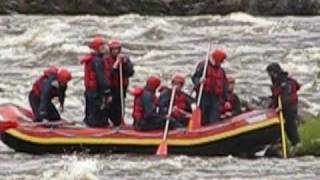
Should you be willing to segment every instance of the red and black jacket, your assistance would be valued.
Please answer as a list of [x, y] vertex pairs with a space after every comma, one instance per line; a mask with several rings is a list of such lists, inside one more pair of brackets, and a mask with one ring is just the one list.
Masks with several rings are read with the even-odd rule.
[[278, 79], [275, 79], [271, 82], [273, 82], [273, 84], [271, 88], [272, 94], [272, 102], [270, 106], [273, 108], [279, 107], [278, 106], [278, 98], [280, 95], [284, 107], [292, 106], [296, 106], [298, 103], [298, 94], [297, 94], [301, 87], [301, 85], [294, 79], [290, 77], [287, 76], [289, 75], [285, 72], [284, 72], [282, 73], [281, 73]]
[[[213, 65], [209, 62], [206, 74], [204, 85], [204, 92], [216, 95], [221, 97], [224, 99], [228, 98], [227, 97], [227, 90], [228, 85], [225, 72], [224, 71], [222, 67]], [[197, 90], [198, 90], [204, 67], [204, 61], [203, 61], [198, 64], [198, 65], [195, 72], [192, 77], [192, 80], [196, 89]]]
[[154, 92], [148, 88], [146, 86], [145, 88], [141, 89], [143, 88], [138, 89], [134, 95], [134, 101], [132, 117], [133, 117], [134, 121], [139, 121], [147, 118], [155, 113], [156, 113], [157, 105], [157, 98]]
[[61, 82], [60, 84], [57, 77], [57, 73], [58, 69], [53, 66], [45, 70], [43, 75], [36, 80], [32, 87], [32, 88], [31, 92], [33, 96], [37, 97], [40, 99], [39, 112], [43, 111], [46, 112], [48, 104], [49, 104], [52, 98], [57, 97], [58, 97], [60, 104], [62, 105], [64, 104], [65, 94], [67, 88], [66, 84], [65, 86], [61, 86]]
[[92, 54], [84, 56], [81, 60], [81, 64], [84, 64], [84, 81], [85, 87], [87, 91], [97, 91], [99, 94], [108, 92], [110, 88], [108, 81], [108, 79], [106, 79], [105, 74], [107, 70], [106, 65], [103, 59], [104, 58], [103, 54], [97, 53], [92, 53]]
[[[191, 113], [192, 112], [191, 105], [193, 101], [194, 103], [194, 99], [185, 93], [181, 91], [176, 93], [174, 98], [173, 107], [177, 106], [176, 107], [184, 111]], [[167, 115], [170, 103], [172, 89], [165, 89], [161, 94], [159, 100], [159, 113], [163, 115]], [[176, 119], [184, 119], [185, 117], [185, 113], [184, 115], [181, 111], [175, 110], [173, 110], [171, 116], [172, 117]]]
[[[116, 90], [120, 90], [120, 79], [119, 68], [115, 69], [114, 70], [113, 65], [117, 61], [110, 56], [106, 56], [108, 57], [104, 58], [105, 66], [105, 77], [107, 80], [109, 84], [111, 89]], [[133, 76], [134, 74], [134, 70], [133, 65], [129, 58], [128, 58], [126, 62], [126, 63], [123, 64], [123, 70], [122, 68], [123, 76], [123, 86], [126, 90], [129, 84], [129, 78]]]

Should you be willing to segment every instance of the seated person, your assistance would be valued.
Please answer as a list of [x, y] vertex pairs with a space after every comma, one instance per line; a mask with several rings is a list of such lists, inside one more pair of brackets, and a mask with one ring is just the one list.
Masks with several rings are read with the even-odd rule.
[[232, 77], [228, 77], [227, 79], [228, 81], [228, 92], [226, 101], [221, 104], [221, 114], [220, 118], [223, 119], [228, 117], [235, 116], [241, 113], [241, 103], [238, 96], [234, 92], [234, 87], [235, 81]]
[[[171, 119], [176, 121], [184, 126], [187, 126], [191, 115], [192, 110], [191, 107], [191, 103], [194, 101], [193, 98], [184, 92], [182, 90], [185, 80], [184, 76], [179, 74], [175, 74], [172, 79], [172, 87], [176, 86], [176, 90], [174, 98], [173, 106], [173, 110], [170, 117]], [[172, 88], [167, 88], [162, 91], [160, 96], [159, 103], [159, 113], [164, 116], [168, 114], [168, 112], [170, 101], [172, 90]]]
[[[133, 114], [132, 114], [134, 121], [133, 125], [136, 130], [143, 131], [148, 131], [153, 130], [164, 129], [166, 121], [166, 116], [161, 116], [157, 111], [157, 102], [156, 91], [160, 84], [160, 80], [158, 77], [154, 76], [150, 76], [147, 80], [146, 86], [143, 88], [137, 88], [131, 93], [135, 96], [134, 99]], [[171, 128], [175, 127], [175, 123], [170, 123], [170, 128]]]

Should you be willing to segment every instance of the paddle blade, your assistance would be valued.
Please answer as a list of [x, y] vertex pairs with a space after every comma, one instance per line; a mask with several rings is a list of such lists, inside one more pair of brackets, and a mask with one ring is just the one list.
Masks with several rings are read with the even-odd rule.
[[193, 112], [190, 121], [189, 119], [188, 129], [191, 130], [197, 129], [201, 127], [201, 110], [198, 106]]
[[158, 156], [167, 156], [168, 152], [168, 147], [166, 141], [163, 141], [159, 146], [156, 153]]
[[18, 126], [17, 122], [13, 121], [2, 121], [4, 122], [0, 122], [0, 130], [1, 132], [11, 128], [16, 128]]

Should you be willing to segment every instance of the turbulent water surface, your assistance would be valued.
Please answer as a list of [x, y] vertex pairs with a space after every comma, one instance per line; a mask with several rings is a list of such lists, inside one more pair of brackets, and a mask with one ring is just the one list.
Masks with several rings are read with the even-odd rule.
[[[59, 16], [27, 16], [23, 15], [7, 16], [0, 16], [0, 87], [5, 91], [0, 94], [0, 103], [14, 103], [26, 106], [28, 93], [34, 80], [49, 65], [62, 65], [71, 69], [74, 77], [67, 92], [66, 107], [63, 117], [80, 121], [83, 117], [83, 68], [80, 64], [79, 57], [90, 51], [87, 45], [91, 37], [96, 34], [119, 38], [123, 41], [124, 49], [131, 57], [135, 65], [136, 73], [131, 82], [131, 87], [142, 85], [147, 76], [151, 74], [158, 74], [162, 76], [164, 84], [168, 84], [171, 75], [175, 72], [181, 72], [190, 77], [198, 61], [204, 58], [210, 40], [217, 47], [225, 49], [228, 55], [228, 59], [224, 65], [226, 72], [237, 79], [236, 90], [243, 99], [250, 100], [270, 95], [269, 88], [270, 82], [264, 70], [267, 64], [271, 62], [280, 62], [286, 70], [304, 85], [300, 93], [300, 115], [304, 117], [319, 115], [320, 111], [319, 77], [320, 53], [320, 40], [319, 35], [320, 17], [288, 17], [270, 18], [254, 17], [240, 13], [225, 16], [169, 17], [150, 17], [134, 15], [128, 15], [117, 17], [78, 16], [71, 17]], [[238, 178], [269, 179], [315, 179], [319, 175], [320, 163], [319, 159], [312, 157], [304, 157], [285, 161], [277, 159], [244, 160], [230, 157], [216, 158], [207, 158], [176, 156], [164, 159], [148, 156], [115, 155], [91, 156], [79, 155], [51, 156], [34, 156], [12, 152], [2, 144], [0, 158], [0, 171], [1, 179], [138, 179], [208, 179]], [[130, 123], [130, 109], [132, 102], [132, 97], [127, 98], [127, 118]], [[188, 78], [186, 90], [191, 90], [191, 82]]]

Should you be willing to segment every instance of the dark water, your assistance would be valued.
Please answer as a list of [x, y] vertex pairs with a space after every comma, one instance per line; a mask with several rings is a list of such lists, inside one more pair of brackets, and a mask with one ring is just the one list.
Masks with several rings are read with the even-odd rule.
[[[270, 82], [264, 70], [267, 64], [271, 62], [279, 62], [290, 74], [298, 79], [303, 85], [300, 95], [300, 116], [305, 117], [319, 115], [320, 111], [319, 75], [320, 55], [320, 38], [319, 34], [320, 17], [290, 17], [268, 18], [253, 17], [245, 14], [237, 13], [225, 16], [169, 17], [152, 17], [133, 15], [114, 17], [76, 16], [72, 17], [56, 16], [28, 16], [24, 15], [10, 16], [0, 16], [0, 88], [5, 89], [0, 95], [0, 103], [9, 102], [27, 106], [27, 95], [32, 83], [36, 78], [48, 65], [62, 65], [70, 68], [75, 78], [71, 82], [66, 101], [66, 111], [61, 115], [69, 119], [81, 120], [83, 116], [83, 68], [80, 64], [79, 57], [88, 52], [87, 43], [94, 34], [101, 34], [110, 37], [117, 37], [123, 41], [124, 49], [131, 57], [135, 64], [136, 74], [132, 79], [131, 87], [142, 85], [147, 76], [151, 74], [159, 74], [163, 79], [163, 83], [168, 84], [171, 76], [174, 72], [181, 72], [190, 77], [198, 61], [205, 57], [209, 40], [214, 42], [214, 47], [224, 48], [228, 55], [228, 59], [224, 65], [226, 72], [236, 78], [236, 90], [243, 99], [250, 100], [270, 95], [269, 88]], [[273, 159], [244, 160], [231, 157], [213, 158], [206, 158], [177, 156], [161, 159], [151, 156], [107, 155], [103, 156], [85, 156], [81, 155], [63, 156], [34, 156], [18, 153], [14, 153], [2, 144], [0, 158], [0, 179], [159, 179], [313, 179], [317, 179], [320, 165], [319, 159], [312, 157], [305, 157], [287, 160]], [[132, 102], [132, 97], [127, 98], [127, 118], [130, 123], [130, 109]], [[191, 90], [191, 82], [188, 78], [186, 89]]]

